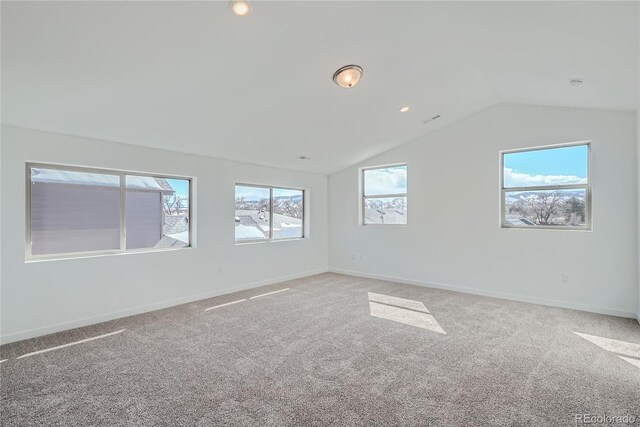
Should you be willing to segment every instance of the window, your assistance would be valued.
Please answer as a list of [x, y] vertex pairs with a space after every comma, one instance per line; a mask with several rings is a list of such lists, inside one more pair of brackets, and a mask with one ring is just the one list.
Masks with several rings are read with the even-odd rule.
[[304, 238], [304, 190], [250, 185], [237, 184], [235, 188], [236, 205], [235, 216], [235, 242], [263, 241], [300, 238]]
[[407, 225], [407, 164], [362, 169], [362, 225]]
[[502, 193], [501, 225], [506, 228], [591, 229], [590, 210], [590, 194], [589, 167], [590, 143], [578, 143], [558, 146], [551, 148], [546, 147], [502, 152]]
[[120, 214], [121, 210], [120, 183], [120, 175], [39, 168], [30, 168], [30, 184], [31, 218], [30, 225], [31, 255], [44, 255], [68, 253], [113, 250], [120, 249]]
[[190, 246], [190, 179], [128, 174], [124, 172], [48, 165], [27, 164], [28, 185], [27, 204], [28, 219], [27, 224], [27, 257], [33, 259], [94, 253], [111, 253], [154, 248], [175, 248]]
[[126, 175], [126, 202], [125, 206], [126, 220], [126, 249], [155, 248], [180, 247], [189, 246], [190, 242], [189, 207], [190, 181], [186, 179], [153, 177], [149, 176]]

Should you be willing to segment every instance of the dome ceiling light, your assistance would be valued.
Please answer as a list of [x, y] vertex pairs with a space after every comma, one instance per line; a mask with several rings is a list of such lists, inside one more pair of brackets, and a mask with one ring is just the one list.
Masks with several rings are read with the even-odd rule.
[[248, 15], [251, 11], [252, 9], [251, 5], [248, 1], [238, 0], [234, 0], [230, 2], [230, 6], [233, 13], [238, 16], [244, 16]]
[[348, 89], [353, 87], [357, 85], [362, 75], [363, 71], [362, 67], [355, 65], [349, 65], [342, 67], [335, 72], [333, 76], [333, 81], [338, 85], [344, 88]]

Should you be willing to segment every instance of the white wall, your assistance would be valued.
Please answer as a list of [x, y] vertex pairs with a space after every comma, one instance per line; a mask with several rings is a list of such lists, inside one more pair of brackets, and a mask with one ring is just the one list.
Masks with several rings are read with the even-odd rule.
[[[637, 195], [637, 239], [638, 249], [636, 262], [637, 264], [638, 277], [637, 302], [636, 318], [640, 324], [640, 107], [636, 112], [636, 161], [637, 171], [635, 185], [636, 183]], [[640, 68], [638, 68], [638, 77], [640, 82]], [[640, 21], [640, 9], [638, 9], [638, 18]], [[640, 104], [640, 91], [638, 94], [638, 101]], [[637, 33], [640, 41], [640, 31]]]
[[637, 262], [638, 276], [638, 292], [636, 318], [640, 324], [640, 109], [636, 113], [636, 122], [637, 130], [636, 137], [637, 143], [636, 147], [637, 165], [636, 183], [637, 193], [637, 228], [638, 250], [636, 262]]
[[[636, 197], [636, 126], [634, 113], [616, 112], [504, 104], [500, 104], [329, 177], [329, 183], [329, 265], [331, 270], [361, 275], [395, 279], [411, 283], [426, 284], [477, 293], [633, 317], [637, 309], [638, 274], [637, 270]], [[527, 230], [499, 228], [499, 150], [521, 148], [591, 139], [592, 150], [593, 231]], [[358, 167], [398, 162], [408, 162], [408, 227], [363, 227], [358, 225]], [[562, 274], [569, 275], [569, 284], [562, 284]]]
[[[637, 220], [637, 169], [640, 165], [640, 118], [631, 113], [501, 104], [329, 177], [329, 230], [327, 218], [327, 178], [322, 176], [11, 127], [2, 127], [0, 174], [1, 190], [1, 337], [3, 343], [290, 278], [327, 270], [327, 263], [334, 271], [388, 278], [409, 282], [633, 317], [640, 312], [638, 250], [640, 224]], [[24, 263], [25, 207], [25, 161], [61, 163], [196, 177], [196, 248], [180, 251], [123, 255], [32, 263]], [[594, 231], [588, 232], [499, 229], [498, 150], [592, 139], [592, 163]], [[235, 246], [232, 223], [235, 182], [250, 182], [306, 188], [309, 193], [310, 239]], [[409, 226], [396, 228], [364, 228], [358, 225], [358, 167], [407, 161], [409, 165]], [[561, 274], [568, 274], [571, 282], [562, 285]]]
[[[219, 294], [327, 270], [327, 177], [216, 159], [175, 153], [108, 142], [2, 126], [1, 166], [2, 204], [1, 208], [2, 256], [1, 287], [1, 338], [4, 343]], [[177, 251], [119, 255], [80, 259], [25, 263], [24, 247], [25, 235], [25, 165], [27, 161], [82, 165], [135, 171], [192, 176], [196, 178], [195, 222], [197, 239], [196, 248]], [[310, 222], [310, 237], [302, 240], [240, 245], [234, 245], [234, 186], [236, 182], [269, 184], [307, 189], [309, 202], [307, 218]]]

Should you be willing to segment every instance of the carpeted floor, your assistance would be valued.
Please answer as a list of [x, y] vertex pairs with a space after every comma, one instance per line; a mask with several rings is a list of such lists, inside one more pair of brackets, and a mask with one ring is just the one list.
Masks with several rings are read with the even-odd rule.
[[[640, 326], [634, 320], [327, 273], [12, 344], [0, 347], [0, 365], [2, 426], [361, 426], [523, 426], [575, 425], [576, 414], [636, 416], [635, 424], [640, 426]], [[18, 356], [122, 330], [105, 337], [25, 357]], [[250, 297], [282, 289], [286, 290], [256, 298]], [[208, 307], [245, 300], [205, 311]]]

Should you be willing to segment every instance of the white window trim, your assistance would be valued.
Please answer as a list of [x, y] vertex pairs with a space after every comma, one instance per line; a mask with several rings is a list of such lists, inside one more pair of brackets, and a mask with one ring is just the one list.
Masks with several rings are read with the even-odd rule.
[[[500, 211], [499, 222], [500, 227], [505, 229], [528, 230], [551, 230], [564, 231], [568, 230], [577, 231], [592, 231], [592, 192], [591, 169], [592, 165], [591, 158], [591, 140], [572, 142], [548, 145], [499, 151], [499, 180], [500, 196], [499, 207]], [[587, 184], [571, 184], [547, 186], [512, 187], [508, 188], [504, 188], [504, 155], [508, 154], [571, 147], [582, 146], [587, 145]], [[565, 189], [585, 189], [585, 226], [565, 226], [561, 225], [555, 226], [544, 225], [528, 226], [518, 226], [507, 224], [505, 218], [505, 196], [507, 192], [525, 191], [562, 190]]]
[[[364, 167], [359, 169], [359, 225], [367, 227], [407, 227], [409, 223], [408, 195], [409, 183], [409, 172], [408, 163], [404, 162], [405, 163], [397, 163]], [[399, 167], [400, 166], [406, 167], [406, 172], [407, 190], [405, 193], [387, 194], [368, 196], [365, 195], [365, 179], [364, 177], [365, 171], [395, 167]], [[405, 216], [407, 221], [403, 224], [365, 224], [365, 202], [367, 199], [390, 198], [398, 198], [401, 197], [405, 197], [407, 201]]]
[[[259, 184], [254, 184], [237, 182], [234, 186], [234, 208], [235, 206], [235, 187], [239, 186], [269, 189], [269, 238], [263, 239], [247, 239], [237, 240], [234, 236], [235, 245], [240, 245], [262, 243], [277, 242], [294, 241], [308, 238], [306, 230], [306, 219], [307, 211], [306, 207], [307, 199], [307, 191], [304, 189], [285, 186], [279, 186]], [[273, 236], [273, 189], [278, 189], [300, 191], [302, 192], [302, 235], [299, 237], [275, 238]]]
[[[26, 199], [25, 254], [25, 262], [33, 262], [74, 259], [89, 258], [104, 256], [142, 253], [175, 251], [194, 248], [193, 240], [194, 221], [193, 210], [194, 202], [193, 193], [194, 177], [133, 171], [128, 171], [103, 168], [78, 166], [36, 162], [27, 162], [25, 170]], [[31, 226], [31, 172], [32, 168], [38, 168], [120, 176], [120, 248], [116, 249], [89, 251], [69, 252], [52, 254], [32, 255]], [[189, 245], [179, 247], [126, 249], [126, 175], [185, 180], [189, 181]]]

